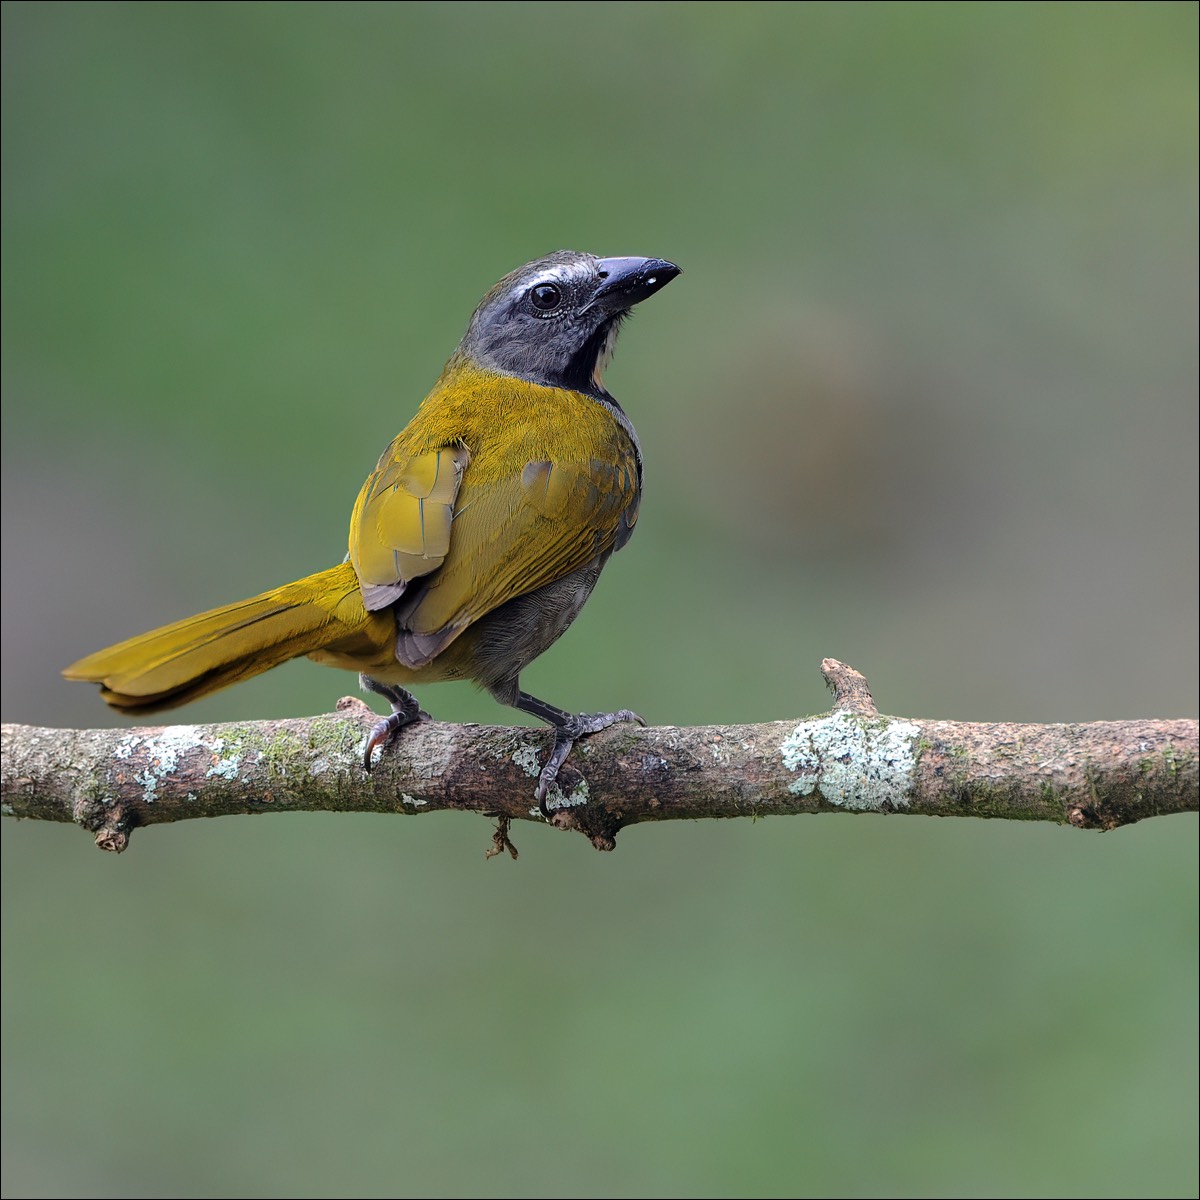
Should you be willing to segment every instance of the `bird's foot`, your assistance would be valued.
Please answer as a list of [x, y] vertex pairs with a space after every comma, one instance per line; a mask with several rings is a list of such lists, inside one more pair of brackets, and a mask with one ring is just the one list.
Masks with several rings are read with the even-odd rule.
[[551, 812], [547, 801], [549, 789], [554, 782], [576, 741], [585, 736], [602, 731], [619, 722], [633, 722], [645, 726], [645, 721], [638, 714], [628, 709], [609, 713], [571, 715], [564, 723], [554, 726], [555, 740], [547, 761], [540, 773], [535, 795], [540, 811], [546, 820], [551, 820]]
[[365, 770], [370, 773], [374, 749], [385, 745], [397, 733], [405, 727], [422, 719], [429, 719], [429, 714], [423, 712], [417, 699], [403, 688], [387, 684], [363, 675], [359, 681], [364, 688], [387, 699], [393, 709], [392, 713], [374, 724], [366, 741], [363, 760]]

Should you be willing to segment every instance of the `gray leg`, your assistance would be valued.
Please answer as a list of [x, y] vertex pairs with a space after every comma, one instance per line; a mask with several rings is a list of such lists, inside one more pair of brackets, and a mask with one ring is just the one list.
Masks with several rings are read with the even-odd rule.
[[379, 681], [360, 673], [360, 685], [363, 689], [382, 696], [389, 701], [393, 713], [375, 723], [367, 740], [364, 755], [364, 766], [367, 771], [371, 771], [373, 750], [377, 747], [384, 745], [393, 735], [406, 726], [415, 722], [423, 716], [419, 703], [413, 695], [402, 688]]
[[605, 729], [618, 722], [632, 721], [644, 726], [644, 719], [630, 710], [593, 714], [570, 714], [519, 690], [515, 699], [509, 699], [505, 702], [548, 723], [554, 728], [555, 740], [549, 756], [540, 774], [535, 796], [543, 817], [549, 820], [551, 815], [546, 800], [548, 789], [554, 782], [575, 743], [579, 738]]

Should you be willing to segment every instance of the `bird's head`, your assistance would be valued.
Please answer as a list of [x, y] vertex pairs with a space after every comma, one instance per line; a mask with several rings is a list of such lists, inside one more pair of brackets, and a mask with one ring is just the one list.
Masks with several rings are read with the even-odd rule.
[[682, 272], [676, 265], [661, 259], [633, 257], [602, 258], [574, 251], [558, 251], [521, 267], [502, 278], [482, 299], [458, 348], [458, 353], [477, 365], [545, 385], [605, 396], [601, 375], [611, 357], [619, 325], [635, 305], [654, 294]]

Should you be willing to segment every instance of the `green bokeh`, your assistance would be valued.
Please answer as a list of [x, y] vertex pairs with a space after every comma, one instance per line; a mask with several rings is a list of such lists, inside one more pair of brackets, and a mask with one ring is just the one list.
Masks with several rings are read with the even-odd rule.
[[[358, 484], [432, 381], [483, 290], [514, 265], [559, 246], [677, 260], [687, 273], [631, 321], [607, 381], [636, 421], [648, 461], [643, 519], [575, 627], [527, 676], [536, 693], [578, 710], [630, 705], [663, 724], [782, 718], [823, 708], [819, 659], [832, 654], [865, 670], [886, 712], [963, 718], [1064, 721], [1197, 712], [1197, 6], [708, 4], [20, 4], [4, 5], [3, 719], [64, 726], [113, 722], [90, 689], [60, 681], [58, 668], [105, 643], [336, 562]], [[840, 817], [629, 829], [611, 856], [536, 827], [516, 830], [522, 860], [483, 862], [490, 827], [480, 818], [288, 817], [142, 830], [122, 859], [99, 855], [76, 829], [4, 823], [4, 1196], [371, 1196], [1196, 1195], [1197, 822], [1173, 817], [1100, 838], [1051, 827]], [[192, 706], [184, 720], [323, 712], [354, 681], [302, 662]], [[446, 720], [509, 719], [468, 687], [438, 686], [421, 699]]]

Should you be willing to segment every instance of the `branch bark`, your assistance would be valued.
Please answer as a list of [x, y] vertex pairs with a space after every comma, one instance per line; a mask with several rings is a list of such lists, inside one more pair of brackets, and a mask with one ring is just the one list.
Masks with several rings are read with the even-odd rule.
[[[863, 676], [830, 658], [821, 669], [835, 697], [834, 709], [823, 716], [763, 724], [683, 728], [619, 726], [579, 742], [566, 764], [552, 802], [552, 824], [584, 833], [598, 849], [611, 849], [620, 828], [646, 821], [829, 812], [882, 812], [1052, 821], [1081, 828], [1111, 829], [1149, 817], [1198, 810], [1198, 721], [1146, 720], [1048, 725], [917, 720], [879, 715]], [[449, 809], [480, 812], [499, 819], [490, 851], [516, 853], [507, 834], [511, 820], [542, 820], [532, 792], [549, 741], [545, 731], [425, 722], [402, 731], [367, 775], [361, 764], [364, 739], [376, 716], [364, 703], [347, 696], [333, 715], [238, 724], [127, 729], [64, 730], [3, 725], [2, 811], [8, 817], [75, 822], [91, 832], [102, 849], [121, 852], [136, 827], [199, 817], [286, 811], [425, 812]]]

